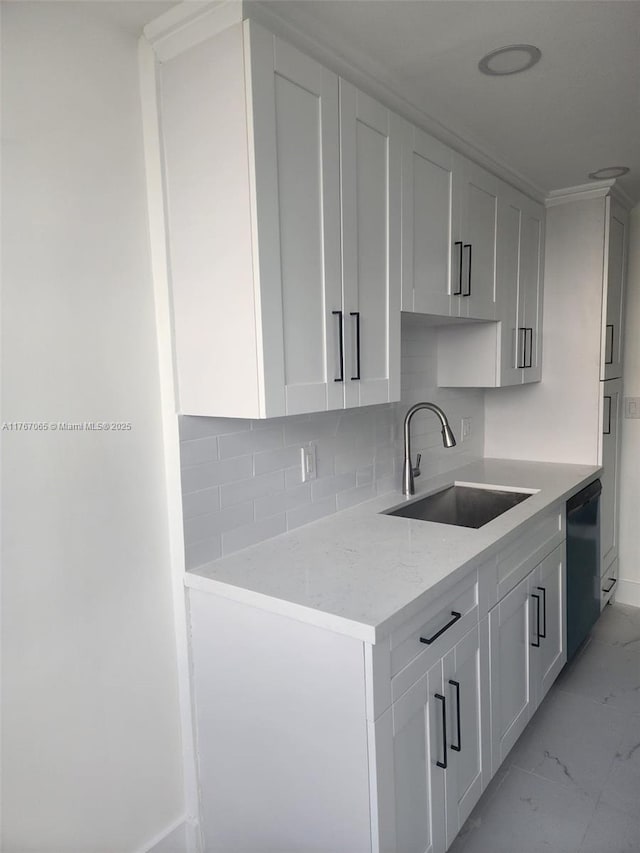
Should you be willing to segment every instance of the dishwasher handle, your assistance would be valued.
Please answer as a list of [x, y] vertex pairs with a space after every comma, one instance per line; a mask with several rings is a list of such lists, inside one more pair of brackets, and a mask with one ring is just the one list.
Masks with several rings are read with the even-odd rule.
[[600, 496], [602, 489], [601, 481], [598, 478], [567, 501], [567, 514], [584, 506]]

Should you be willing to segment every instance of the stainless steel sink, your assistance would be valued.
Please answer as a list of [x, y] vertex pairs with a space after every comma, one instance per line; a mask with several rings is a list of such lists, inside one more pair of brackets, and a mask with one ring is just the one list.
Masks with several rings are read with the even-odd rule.
[[472, 528], [479, 528], [531, 496], [533, 492], [506, 491], [472, 486], [454, 485], [433, 494], [388, 510], [384, 514]]

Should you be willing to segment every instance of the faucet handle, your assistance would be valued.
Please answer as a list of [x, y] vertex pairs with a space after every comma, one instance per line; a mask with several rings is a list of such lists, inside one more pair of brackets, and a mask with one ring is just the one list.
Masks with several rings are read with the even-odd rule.
[[421, 470], [420, 471], [420, 466], [422, 454], [418, 452], [416, 459], [416, 465], [413, 469], [413, 476], [416, 477], [420, 476]]

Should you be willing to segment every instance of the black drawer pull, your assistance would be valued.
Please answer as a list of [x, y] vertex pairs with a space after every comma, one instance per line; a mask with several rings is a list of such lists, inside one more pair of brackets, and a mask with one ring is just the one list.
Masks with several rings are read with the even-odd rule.
[[462, 292], [461, 296], [466, 297], [471, 295], [472, 268], [472, 244], [464, 244], [464, 248], [468, 248], [469, 252], [468, 274], [467, 279], [467, 285], [468, 287], [467, 292]]
[[447, 770], [447, 743], [446, 720], [446, 700], [444, 696], [440, 694], [435, 694], [435, 699], [442, 701], [442, 723], [443, 745], [443, 761], [436, 760], [436, 765], [441, 768]]
[[607, 341], [605, 341], [605, 364], [609, 365], [613, 363], [614, 349], [614, 324], [606, 324], [606, 339], [609, 335], [609, 329], [611, 329], [610, 342], [610, 354], [608, 358], [606, 355], [606, 345]]
[[338, 327], [339, 349], [339, 368], [340, 372], [339, 376], [333, 380], [336, 382], [344, 382], [344, 359], [343, 336], [343, 311], [332, 311], [333, 315], [338, 317]]
[[448, 683], [456, 689], [456, 714], [457, 736], [457, 745], [451, 744], [450, 747], [453, 751], [460, 752], [461, 750], [461, 715], [460, 692], [460, 684], [458, 681], [450, 679]]
[[458, 268], [458, 289], [452, 291], [452, 295], [462, 295], [462, 279], [463, 257], [463, 241], [455, 241], [454, 245], [459, 247]]
[[540, 617], [541, 613], [540, 602], [540, 596], [535, 593], [532, 593], [532, 598], [536, 600], [537, 605], [536, 620], [536, 638], [531, 644], [532, 646], [537, 648], [540, 647]]
[[350, 312], [350, 316], [355, 318], [356, 340], [356, 374], [350, 378], [353, 382], [361, 379], [360, 349], [360, 312]]
[[611, 578], [611, 584], [607, 589], [603, 588], [602, 591], [606, 594], [608, 594], [613, 589], [617, 582], [617, 578], [613, 578], [612, 580]]
[[539, 634], [540, 638], [546, 638], [546, 627], [547, 623], [546, 610], [546, 589], [540, 586], [536, 587], [542, 594], [542, 623], [543, 625], [542, 630]]
[[444, 626], [431, 637], [427, 638], [420, 637], [420, 642], [429, 645], [433, 643], [437, 639], [454, 624], [461, 618], [462, 614], [459, 612], [451, 611], [452, 619]]
[[604, 395], [604, 400], [608, 401], [608, 407], [607, 412], [608, 410], [607, 421], [607, 428], [602, 430], [604, 435], [611, 435], [611, 419], [612, 397], [609, 395]]

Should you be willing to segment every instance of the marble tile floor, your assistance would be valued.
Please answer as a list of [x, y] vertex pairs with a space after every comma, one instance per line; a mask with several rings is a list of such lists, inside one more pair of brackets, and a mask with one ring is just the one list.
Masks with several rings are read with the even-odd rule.
[[636, 853], [640, 853], [640, 609], [616, 604], [606, 607], [589, 640], [571, 664], [565, 668], [472, 813], [448, 853]]

